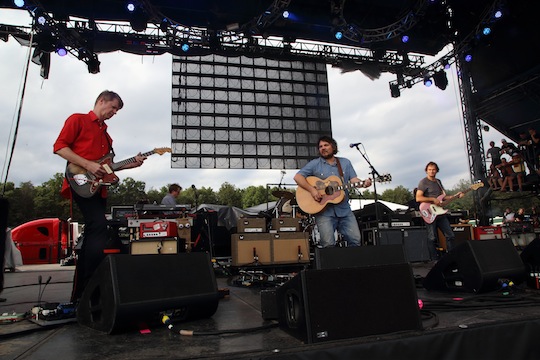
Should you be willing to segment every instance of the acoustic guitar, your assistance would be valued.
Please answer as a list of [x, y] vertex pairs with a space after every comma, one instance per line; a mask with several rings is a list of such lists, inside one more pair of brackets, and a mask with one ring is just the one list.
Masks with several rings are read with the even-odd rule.
[[[312, 186], [316, 188], [323, 198], [319, 202], [314, 200], [310, 192], [301, 187], [298, 187], [296, 193], [296, 199], [300, 209], [309, 214], [315, 214], [321, 211], [329, 204], [337, 204], [344, 200], [345, 194], [343, 190], [362, 186], [365, 182], [365, 180], [358, 182], [343, 184], [341, 180], [338, 176], [332, 175], [323, 180], [315, 176], [310, 176], [306, 178], [307, 182]], [[375, 181], [380, 182], [388, 182], [392, 179], [390, 174], [386, 174], [376, 178]]]

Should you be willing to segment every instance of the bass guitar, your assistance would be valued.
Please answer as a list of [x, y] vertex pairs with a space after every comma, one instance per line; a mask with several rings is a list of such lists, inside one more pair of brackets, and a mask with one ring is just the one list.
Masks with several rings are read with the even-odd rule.
[[[441, 202], [439, 206], [432, 203], [424, 202], [419, 205], [420, 214], [426, 223], [430, 224], [434, 222], [437, 216], [447, 213], [449, 211], [443, 207], [445, 207], [457, 198], [453, 198], [445, 201], [443, 201], [445, 195], [443, 194], [436, 198]], [[479, 182], [470, 186], [469, 188], [463, 191], [463, 195], [464, 194], [472, 190], [476, 190], [484, 186], [483, 182]]]
[[[316, 189], [322, 195], [322, 199], [319, 202], [314, 200], [310, 192], [301, 187], [298, 187], [296, 193], [296, 199], [299, 207], [305, 212], [309, 214], [315, 214], [321, 211], [329, 204], [337, 204], [344, 200], [345, 194], [344, 189], [348, 189], [356, 187], [361, 187], [365, 182], [365, 180], [358, 182], [343, 184], [341, 180], [338, 176], [333, 175], [323, 180], [315, 176], [310, 176], [306, 178], [307, 182]], [[387, 182], [392, 180], [390, 173], [376, 178], [375, 181], [380, 182]]]
[[[108, 154], [97, 161], [105, 170], [106, 174], [101, 177], [97, 177], [82, 167], [72, 163], [68, 163], [65, 173], [66, 178], [72, 189], [81, 197], [88, 198], [92, 196], [99, 190], [101, 186], [110, 186], [118, 183], [119, 179], [114, 172], [119, 169], [128, 164], [136, 161], [136, 157], [133, 157], [114, 163], [112, 154]], [[156, 148], [150, 151], [144, 153], [141, 155], [146, 157], [155, 154], [161, 155], [167, 152], [171, 153], [171, 148]]]

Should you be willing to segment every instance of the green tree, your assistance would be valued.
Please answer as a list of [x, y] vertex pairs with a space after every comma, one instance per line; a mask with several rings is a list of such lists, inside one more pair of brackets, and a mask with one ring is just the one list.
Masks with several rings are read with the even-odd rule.
[[269, 198], [269, 194], [266, 187], [262, 186], [249, 186], [243, 190], [242, 199], [242, 205], [244, 209], [249, 207], [258, 205], [267, 202]]
[[67, 219], [72, 216], [69, 212], [69, 200], [61, 198], [60, 191], [62, 187], [64, 176], [62, 173], [56, 173], [53, 178], [36, 187], [35, 195], [34, 199], [36, 215], [39, 218], [56, 218]]
[[141, 181], [137, 181], [130, 177], [127, 177], [118, 184], [109, 188], [108, 206], [129, 205], [133, 205], [141, 201], [147, 201], [145, 190], [145, 183]]
[[384, 191], [381, 195], [381, 200], [387, 201], [395, 203], [404, 205], [408, 203], [414, 197], [411, 191], [401, 185], [400, 185], [392, 189], [388, 189]]
[[34, 204], [35, 188], [31, 182], [24, 182], [10, 192], [6, 192], [6, 196], [10, 204], [8, 219], [8, 223], [12, 228], [26, 222], [37, 218]]
[[242, 208], [242, 192], [233, 185], [225, 181], [221, 186], [217, 194], [218, 204], [223, 205], [238, 207]]

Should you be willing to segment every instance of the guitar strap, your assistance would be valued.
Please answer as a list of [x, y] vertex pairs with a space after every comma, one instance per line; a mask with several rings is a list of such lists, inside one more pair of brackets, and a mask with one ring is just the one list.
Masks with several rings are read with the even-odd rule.
[[[338, 157], [335, 157], [339, 173], [343, 184], [345, 185], [347, 183], [344, 178], [344, 174]], [[346, 190], [350, 198], [350, 193], [348, 188], [344, 190]]]
[[105, 136], [109, 146], [110, 152], [110, 154], [111, 152], [114, 158], [115, 154], [115, 153], [111, 143], [110, 138], [106, 130], [105, 132]]

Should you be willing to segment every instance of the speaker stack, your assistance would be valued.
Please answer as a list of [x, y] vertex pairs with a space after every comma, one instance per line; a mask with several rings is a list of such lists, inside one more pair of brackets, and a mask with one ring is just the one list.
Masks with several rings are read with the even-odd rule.
[[149, 324], [160, 322], [160, 312], [173, 311], [178, 320], [188, 320], [209, 317], [216, 312], [219, 299], [219, 294], [209, 254], [194, 252], [190, 253], [151, 255], [130, 255], [126, 254], [108, 255], [99, 266], [84, 290], [77, 309], [77, 320], [81, 325], [110, 334], [135, 327], [142, 322]]
[[[411, 266], [405, 262], [402, 247], [386, 246], [353, 248], [338, 248], [318, 249], [318, 269], [304, 270], [277, 289], [278, 316], [280, 328], [306, 343], [313, 343], [407, 330], [420, 330], [422, 326], [419, 313], [417, 296]], [[370, 266], [361, 266], [365, 260], [374, 265]]]
[[501, 287], [501, 281], [510, 280], [517, 284], [525, 281], [525, 266], [513, 244], [510, 239], [497, 239], [493, 240], [477, 240], [464, 242], [456, 246], [439, 260], [424, 279], [423, 284], [427, 290], [454, 291], [473, 292], [478, 293], [496, 290]]

